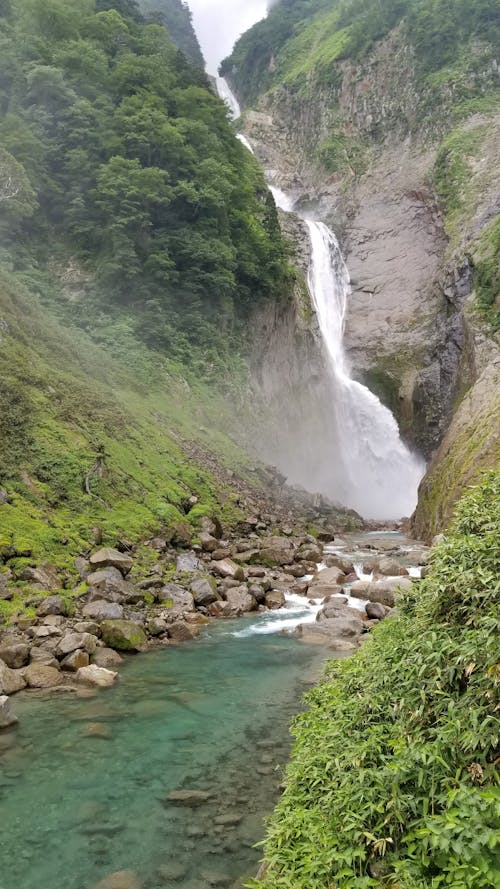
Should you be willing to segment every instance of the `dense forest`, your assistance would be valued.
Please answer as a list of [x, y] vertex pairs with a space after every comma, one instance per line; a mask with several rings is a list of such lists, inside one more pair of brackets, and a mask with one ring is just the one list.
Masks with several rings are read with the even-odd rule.
[[500, 38], [500, 17], [496, 0], [453, 0], [378, 0], [372, 3], [361, 0], [281, 0], [273, 8], [267, 18], [256, 25], [240, 38], [230, 58], [223, 62], [221, 69], [223, 76], [236, 70], [239, 93], [246, 102], [253, 102], [260, 92], [284, 81], [295, 79], [318, 62], [324, 69], [324, 81], [334, 86], [339, 82], [337, 64], [344, 58], [360, 56], [396, 26], [400, 25], [415, 51], [421, 75], [426, 75], [458, 60], [466, 47], [474, 39], [498, 45]]
[[[211, 346], [210, 359], [230, 343], [230, 335], [254, 305], [283, 291], [287, 273], [286, 250], [280, 236], [275, 207], [258, 166], [234, 136], [223, 103], [213, 94], [205, 74], [175, 47], [163, 25], [146, 21], [132, 0], [2, 0], [0, 22], [0, 194], [2, 202], [2, 254], [14, 271], [39, 282], [48, 259], [75, 257], [89, 279], [86, 300], [71, 306], [71, 318], [88, 325], [90, 316], [103, 312], [127, 315], [134, 331], [149, 344], [189, 362], [192, 347]], [[160, 18], [170, 22], [173, 3], [160, 3]]]
[[205, 66], [202, 52], [192, 25], [192, 14], [187, 4], [181, 0], [140, 0], [140, 7], [148, 21], [161, 23], [166, 27], [174, 43], [186, 56], [193, 64], [203, 69]]

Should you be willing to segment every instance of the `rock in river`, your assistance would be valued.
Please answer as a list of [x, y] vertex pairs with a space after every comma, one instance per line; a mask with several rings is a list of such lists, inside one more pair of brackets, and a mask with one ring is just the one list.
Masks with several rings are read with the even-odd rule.
[[18, 669], [24, 667], [29, 661], [30, 646], [25, 643], [12, 641], [10, 644], [0, 646], [0, 660], [4, 662], [10, 669]]
[[96, 687], [111, 687], [119, 674], [93, 664], [79, 669], [76, 676], [79, 683]]
[[53, 667], [37, 663], [32, 663], [24, 670], [24, 676], [29, 687], [34, 688], [47, 689], [59, 686], [62, 682], [63, 678], [58, 670]]
[[17, 724], [18, 720], [12, 711], [9, 697], [0, 694], [0, 730], [10, 727]]
[[121, 872], [116, 872], [106, 877], [98, 883], [94, 885], [93, 889], [143, 889], [143, 884], [137, 874], [131, 871], [119, 871]]
[[105, 620], [101, 625], [102, 638], [105, 644], [111, 648], [121, 651], [140, 651], [146, 646], [146, 636], [143, 627], [134, 621], [122, 620]]
[[11, 669], [2, 661], [0, 661], [0, 695], [11, 695], [25, 688], [26, 682], [21, 672]]

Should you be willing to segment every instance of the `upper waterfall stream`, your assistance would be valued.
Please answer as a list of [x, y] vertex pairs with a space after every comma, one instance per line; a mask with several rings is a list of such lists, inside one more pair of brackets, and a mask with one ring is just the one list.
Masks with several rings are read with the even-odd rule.
[[[369, 389], [351, 377], [344, 346], [344, 331], [350, 291], [350, 276], [335, 234], [322, 222], [297, 213], [308, 229], [311, 246], [311, 257], [308, 278], [308, 285], [326, 355], [332, 404], [324, 406], [334, 413], [335, 440], [329, 442], [328, 454], [335, 486], [335, 498], [367, 518], [390, 520], [412, 514], [417, 502], [418, 486], [425, 470], [424, 462], [410, 451], [400, 437], [398, 425], [393, 415]], [[240, 114], [239, 103], [225, 80], [218, 77], [217, 86], [234, 119]], [[295, 212], [293, 199], [270, 182], [270, 188], [278, 207], [286, 213]], [[243, 134], [237, 134], [240, 141], [253, 153], [252, 146]]]

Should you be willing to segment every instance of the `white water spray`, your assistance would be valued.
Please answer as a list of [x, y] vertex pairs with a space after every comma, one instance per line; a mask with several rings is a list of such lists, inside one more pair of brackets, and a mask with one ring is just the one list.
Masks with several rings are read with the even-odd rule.
[[[335, 235], [324, 223], [301, 216], [308, 228], [311, 244], [311, 259], [308, 284], [328, 359], [336, 437], [331, 446], [329, 469], [337, 500], [354, 509], [366, 518], [389, 520], [411, 515], [417, 503], [419, 483], [425, 471], [425, 463], [410, 452], [401, 439], [397, 423], [393, 415], [368, 388], [351, 378], [344, 348], [344, 333], [350, 286], [349, 274]], [[285, 212], [292, 212], [294, 203], [291, 197], [277, 187], [269, 186], [277, 206]], [[231, 90], [224, 80], [222, 87], [218, 87], [222, 98]], [[241, 134], [237, 137], [254, 153], [249, 141]]]
[[238, 101], [229, 86], [225, 78], [217, 77], [216, 82], [217, 90], [220, 97], [225, 103], [231, 115], [234, 120], [238, 119], [241, 115], [241, 109]]

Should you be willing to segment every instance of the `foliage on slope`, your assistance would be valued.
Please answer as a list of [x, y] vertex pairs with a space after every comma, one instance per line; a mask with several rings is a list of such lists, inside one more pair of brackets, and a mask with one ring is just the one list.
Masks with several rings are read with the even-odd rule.
[[[126, 313], [133, 319], [136, 333], [150, 345], [186, 360], [193, 347], [202, 350], [209, 344], [223, 351], [233, 346], [240, 325], [258, 303], [284, 293], [288, 272], [285, 247], [278, 230], [276, 211], [256, 162], [233, 135], [224, 104], [214, 95], [203, 72], [189, 64], [160, 25], [144, 23], [134, 0], [9, 0], [0, 7], [0, 200], [3, 260], [26, 272], [41, 268], [57, 253], [78, 257], [93, 281], [88, 298], [72, 305], [71, 317], [85, 326], [93, 312]], [[11, 196], [7, 187], [13, 176], [22, 184]]]
[[174, 43], [186, 56], [192, 63], [200, 68], [205, 69], [204, 61], [200, 46], [192, 22], [192, 14], [188, 5], [180, 0], [140, 0], [140, 7], [149, 21], [156, 19], [165, 25]]
[[414, 586], [399, 604], [399, 616], [380, 625], [360, 653], [348, 660], [331, 662], [319, 687], [308, 695], [309, 709], [296, 719], [293, 730], [296, 740], [292, 762], [288, 769], [285, 790], [270, 825], [266, 847], [267, 875], [252, 885], [265, 889], [354, 889], [383, 886], [404, 889], [496, 889], [500, 868], [500, 788], [498, 779], [500, 683], [498, 644], [500, 589], [500, 475], [491, 474], [461, 501], [450, 535], [434, 550], [428, 577]]
[[415, 51], [420, 76], [429, 77], [463, 56], [463, 67], [472, 70], [478, 62], [475, 54], [467, 56], [467, 49], [476, 40], [497, 46], [500, 38], [500, 22], [496, 0], [367, 0], [282, 0], [273, 7], [266, 19], [256, 25], [239, 39], [231, 56], [222, 63], [222, 73], [231, 75], [243, 100], [251, 104], [261, 92], [283, 83], [299, 87], [315, 69], [322, 84], [334, 87], [339, 85], [340, 72], [339, 63], [348, 58], [360, 59], [368, 53], [375, 43], [401, 24], [407, 40]]

